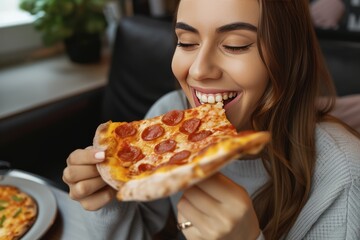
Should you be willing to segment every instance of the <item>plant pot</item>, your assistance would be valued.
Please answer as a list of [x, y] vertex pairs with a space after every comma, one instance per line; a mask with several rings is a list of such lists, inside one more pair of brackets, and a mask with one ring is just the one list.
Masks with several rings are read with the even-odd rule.
[[78, 63], [96, 63], [100, 61], [101, 57], [101, 38], [100, 34], [76, 34], [64, 40], [65, 48], [68, 55], [71, 61]]

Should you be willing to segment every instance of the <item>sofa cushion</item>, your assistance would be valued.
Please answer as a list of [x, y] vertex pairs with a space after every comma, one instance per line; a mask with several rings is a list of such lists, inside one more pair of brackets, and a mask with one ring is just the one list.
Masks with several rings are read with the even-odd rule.
[[345, 41], [325, 39], [320, 39], [320, 44], [326, 63], [334, 81], [335, 86], [337, 90], [338, 95], [341, 96], [353, 94], [359, 94], [360, 92], [360, 42]]
[[171, 21], [159, 20], [144, 16], [136, 15], [135, 16], [122, 18], [119, 22], [112, 54], [112, 60], [109, 73], [108, 85], [105, 90], [103, 105], [103, 120], [124, 121], [130, 121], [142, 119], [149, 108], [159, 97], [176, 88], [176, 82], [171, 70], [171, 63], [172, 57], [175, 47], [175, 37]]

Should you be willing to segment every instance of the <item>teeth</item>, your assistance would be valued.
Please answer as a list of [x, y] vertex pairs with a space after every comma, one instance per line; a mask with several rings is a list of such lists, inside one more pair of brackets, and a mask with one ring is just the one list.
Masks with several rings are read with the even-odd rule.
[[235, 92], [218, 93], [214, 94], [208, 94], [202, 93], [198, 91], [195, 91], [195, 93], [197, 97], [201, 103], [208, 103], [213, 104], [217, 102], [221, 102], [228, 99], [233, 98], [237, 96], [237, 93]]
[[208, 103], [212, 103], [211, 104], [215, 103], [215, 99], [214, 95], [209, 95], [207, 98]]
[[221, 94], [216, 94], [215, 98], [216, 102], [222, 102], [223, 98]]
[[201, 99], [202, 102], [206, 103], [208, 100], [207, 96], [205, 95], [199, 95], [202, 96], [198, 99]]

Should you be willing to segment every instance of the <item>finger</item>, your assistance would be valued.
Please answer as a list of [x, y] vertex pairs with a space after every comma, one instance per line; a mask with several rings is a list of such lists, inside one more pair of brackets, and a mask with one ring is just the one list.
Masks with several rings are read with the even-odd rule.
[[211, 209], [211, 213], [216, 213], [217, 211], [221, 211], [220, 204], [220, 202], [214, 198], [206, 192], [205, 192], [197, 186], [196, 185], [186, 190], [183, 195], [183, 198], [186, 198], [191, 204], [193, 206], [199, 211], [203, 213], [203, 214], [207, 216], [211, 216], [209, 213], [209, 209]]
[[82, 206], [85, 210], [91, 211], [95, 211], [99, 209], [108, 203], [113, 200], [116, 194], [116, 191], [109, 186], [106, 186], [97, 192], [92, 195], [82, 199], [79, 201]]
[[105, 159], [105, 153], [102, 151], [97, 150], [92, 148], [93, 149], [80, 149], [76, 150], [70, 154], [67, 160], [67, 164], [70, 165], [78, 165], [91, 164], [95, 164], [101, 162]]
[[95, 165], [71, 165], [67, 167], [66, 167], [63, 172], [63, 181], [68, 184], [73, 184], [79, 182], [79, 181], [93, 178], [99, 176], [99, 173]]
[[103, 180], [101, 177], [96, 177], [91, 179], [90, 179], [78, 182], [78, 183], [70, 185], [70, 189], [69, 194], [70, 198], [74, 199], [75, 200], [79, 200], [84, 198], [96, 192], [103, 187], [107, 185]]
[[[178, 210], [178, 214], [182, 215], [184, 219], [186, 219], [191, 222], [194, 228], [198, 229], [199, 232], [201, 232], [209, 228], [206, 223], [207, 223], [209, 217], [192, 205], [186, 198], [182, 197], [179, 202], [177, 206]], [[183, 221], [181, 222], [185, 222], [187, 221]]]
[[[187, 239], [192, 239], [197, 240], [195, 239], [201, 240], [201, 234], [197, 228], [193, 225], [192, 226], [185, 229], [181, 230], [184, 235], [186, 238]], [[189, 221], [180, 213], [178, 213], [178, 223], [182, 223], [187, 222]]]
[[223, 199], [226, 199], [233, 198], [235, 187], [237, 191], [237, 189], [242, 187], [238, 185], [223, 175], [219, 173], [216, 173], [216, 174], [209, 178], [197, 184], [198, 187], [205, 192], [211, 196], [215, 199], [220, 202], [224, 202]]

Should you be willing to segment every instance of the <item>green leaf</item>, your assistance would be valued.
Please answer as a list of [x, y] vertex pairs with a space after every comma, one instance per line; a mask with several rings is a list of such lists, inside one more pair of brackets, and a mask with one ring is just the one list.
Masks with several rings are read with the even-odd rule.
[[17, 202], [19, 202], [23, 201], [24, 198], [18, 197], [17, 195], [13, 195], [12, 197], [12, 201], [13, 200]]
[[4, 221], [5, 223], [6, 218], [5, 214], [4, 216], [3, 214], [2, 217], [0, 219], [0, 228], [4, 227], [3, 226]]
[[22, 208], [18, 208], [18, 209], [13, 216], [13, 218], [14, 218], [18, 217], [21, 212], [22, 212]]
[[83, 33], [87, 34], [102, 33], [106, 30], [107, 24], [103, 11], [103, 9], [107, 0], [21, 0], [20, 4], [21, 8], [35, 16], [36, 19], [34, 24], [34, 28], [42, 33], [43, 41], [48, 46], [60, 40], [64, 40], [75, 33]]
[[4, 210], [7, 206], [9, 202], [5, 200], [0, 199], [0, 210]]

